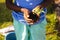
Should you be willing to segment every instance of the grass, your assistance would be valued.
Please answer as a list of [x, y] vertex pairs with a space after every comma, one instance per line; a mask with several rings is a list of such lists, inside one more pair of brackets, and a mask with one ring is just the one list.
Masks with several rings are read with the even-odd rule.
[[[5, 3], [4, 4], [5, 0], [1, 0], [0, 3], [0, 29], [3, 28], [8, 27], [6, 26], [12, 25], [12, 21], [11, 10], [7, 9]], [[1, 33], [0, 36], [0, 40], [4, 40], [4, 37]]]
[[0, 0], [0, 3], [4, 3], [6, 1], [4, 0]]
[[[8, 10], [6, 7], [5, 3], [0, 3], [0, 28], [1, 28], [5, 27], [13, 23], [12, 22], [11, 10]], [[6, 23], [6, 24], [5, 25], [5, 23]], [[2, 26], [3, 25], [5, 26]], [[7, 25], [7, 24], [8, 24], [8, 25]]]

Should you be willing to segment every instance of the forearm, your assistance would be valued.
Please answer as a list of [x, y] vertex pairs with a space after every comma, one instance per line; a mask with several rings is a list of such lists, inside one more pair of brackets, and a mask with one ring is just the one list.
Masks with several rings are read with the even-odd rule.
[[6, 0], [6, 4], [7, 8], [11, 9], [12, 10], [19, 12], [21, 12], [21, 7], [18, 6], [13, 3], [12, 0]]

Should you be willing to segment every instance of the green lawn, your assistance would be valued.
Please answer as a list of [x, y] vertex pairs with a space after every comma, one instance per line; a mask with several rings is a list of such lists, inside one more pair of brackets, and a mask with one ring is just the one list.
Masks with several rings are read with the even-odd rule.
[[0, 0], [0, 3], [4, 3], [6, 1], [4, 0]]
[[[8, 27], [6, 26], [12, 25], [12, 21], [11, 10], [7, 9], [5, 4], [2, 0], [2, 2], [0, 1], [1, 2], [0, 5], [0, 29], [3, 28]], [[4, 38], [4, 37], [1, 33], [0, 35], [0, 40], [3, 40]]]
[[0, 28], [2, 28], [6, 26], [7, 26], [12, 23], [12, 21], [11, 10], [8, 10], [6, 7], [5, 3], [0, 3]]

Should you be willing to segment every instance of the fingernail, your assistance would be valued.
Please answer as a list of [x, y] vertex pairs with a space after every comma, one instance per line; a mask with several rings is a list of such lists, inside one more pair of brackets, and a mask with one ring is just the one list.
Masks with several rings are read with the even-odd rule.
[[29, 15], [26, 16], [29, 17]]
[[32, 24], [34, 23], [29, 23]]

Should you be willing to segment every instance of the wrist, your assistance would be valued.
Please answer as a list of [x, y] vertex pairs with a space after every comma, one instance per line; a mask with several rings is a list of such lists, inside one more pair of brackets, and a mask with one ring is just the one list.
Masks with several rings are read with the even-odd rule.
[[20, 11], [23, 12], [24, 12], [24, 8], [21, 8]]

